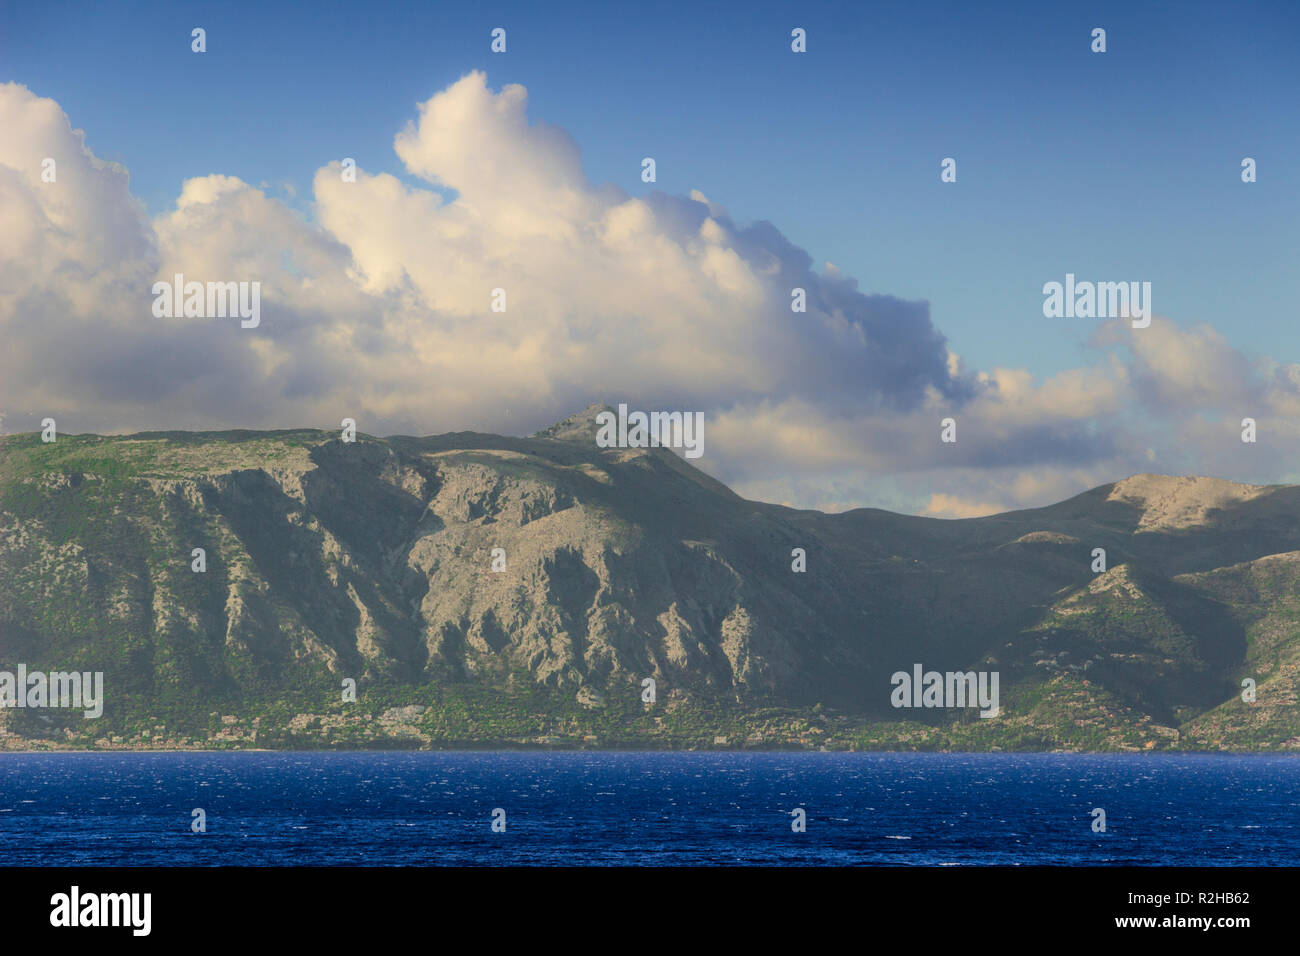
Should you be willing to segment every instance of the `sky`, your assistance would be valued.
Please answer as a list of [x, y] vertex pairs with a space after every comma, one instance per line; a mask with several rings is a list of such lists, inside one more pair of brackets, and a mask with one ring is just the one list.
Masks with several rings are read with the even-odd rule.
[[[596, 401], [705, 411], [705, 456], [694, 462], [749, 497], [832, 511], [864, 505], [952, 518], [1045, 504], [1142, 470], [1261, 482], [1300, 481], [1300, 110], [1300, 8], [1293, 3], [829, 4], [68, 4], [0, 5], [0, 369], [3, 430], [34, 430], [48, 413], [67, 431], [125, 432], [151, 428], [334, 427], [346, 415], [373, 435], [473, 428], [527, 434]], [[154, 317], [151, 283], [178, 271], [201, 281], [261, 281], [264, 324]], [[1115, 318], [1046, 318], [1042, 287], [1070, 272], [1081, 280], [1150, 282], [1154, 320], [1143, 330]], [[792, 287], [808, 289], [809, 312], [790, 313]], [[489, 310], [491, 288], [507, 289], [506, 313]], [[957, 442], [940, 442], [940, 419], [957, 422]], [[1240, 441], [1244, 416], [1258, 421], [1257, 442]], [[807, 31], [807, 53], [791, 52], [792, 28]], [[343, 182], [338, 162], [353, 157], [358, 181]], [[490, 51], [493, 28], [506, 29], [506, 52]], [[940, 181], [943, 158], [956, 159], [956, 182]], [[655, 158], [656, 183], [642, 182], [642, 158]], [[192, 28], [206, 30], [206, 52], [191, 51]], [[1242, 158], [1256, 160], [1257, 181], [1242, 182]], [[41, 181], [44, 158], [58, 161], [56, 182]], [[1092, 52], [1095, 27], [1106, 29], [1106, 52]]]

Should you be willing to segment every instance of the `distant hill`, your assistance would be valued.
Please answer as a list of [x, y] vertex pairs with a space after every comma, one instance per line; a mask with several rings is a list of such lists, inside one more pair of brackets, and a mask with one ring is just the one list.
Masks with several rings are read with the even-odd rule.
[[[1137, 475], [1049, 507], [965, 520], [926, 519], [867, 509], [831, 515], [746, 501], [669, 450], [596, 448], [593, 407], [529, 439], [470, 433], [384, 439], [311, 431], [139, 434], [125, 437], [16, 435], [0, 438], [0, 669], [104, 671], [105, 715], [96, 721], [58, 710], [0, 709], [0, 746], [552, 746], [1092, 749], [1300, 749], [1300, 487], [1255, 487], [1210, 478]], [[988, 720], [967, 711], [892, 708], [890, 675], [918, 663], [937, 671], [998, 671], [1002, 713]], [[1241, 700], [1243, 678], [1257, 682], [1255, 703]], [[804, 549], [807, 571], [792, 571], [793, 549]], [[206, 571], [192, 571], [193, 549], [206, 551]], [[1093, 572], [1093, 549], [1105, 549], [1106, 571]], [[356, 680], [356, 701], [343, 700], [343, 678]], [[641, 701], [645, 678], [655, 681], [655, 703]]]

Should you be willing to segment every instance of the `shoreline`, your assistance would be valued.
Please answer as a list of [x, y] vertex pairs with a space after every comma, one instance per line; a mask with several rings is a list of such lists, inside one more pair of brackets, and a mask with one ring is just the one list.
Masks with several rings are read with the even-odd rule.
[[451, 748], [390, 748], [368, 749], [318, 748], [310, 749], [231, 748], [149, 749], [119, 748], [94, 749], [76, 748], [55, 748], [32, 750], [0, 750], [0, 760], [9, 755], [21, 756], [59, 754], [90, 755], [123, 754], [230, 754], [263, 753], [300, 754], [443, 754], [466, 753], [491, 754], [525, 753], [570, 754], [747, 754], [910, 755], [981, 756], [1127, 756], [1161, 757], [1176, 756], [1223, 756], [1300, 757], [1300, 750], [1115, 750], [1095, 751], [1073, 750], [995, 750], [833, 750], [760, 748], [732, 749], [669, 748], [635, 749], [589, 747], [585, 748], [479, 748], [468, 746]]

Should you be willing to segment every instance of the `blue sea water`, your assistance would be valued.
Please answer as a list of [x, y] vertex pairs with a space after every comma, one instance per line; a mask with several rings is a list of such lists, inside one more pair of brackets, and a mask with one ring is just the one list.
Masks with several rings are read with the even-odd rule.
[[[1300, 865], [1300, 757], [1199, 755], [710, 753], [381, 753], [0, 754], [0, 846], [7, 865], [970, 865], [1003, 864], [1136, 865]], [[192, 809], [206, 811], [207, 833], [191, 833]], [[807, 832], [792, 832], [794, 808], [806, 809]], [[505, 809], [505, 833], [490, 829], [494, 808]], [[1093, 832], [1093, 810], [1106, 811], [1106, 833]]]

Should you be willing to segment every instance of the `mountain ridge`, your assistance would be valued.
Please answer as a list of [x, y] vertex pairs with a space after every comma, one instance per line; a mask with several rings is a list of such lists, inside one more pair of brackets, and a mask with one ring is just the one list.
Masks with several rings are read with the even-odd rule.
[[[598, 449], [587, 426], [599, 403], [527, 438], [460, 432], [428, 437], [359, 435], [353, 444], [320, 430], [135, 433], [121, 436], [0, 436], [0, 671], [18, 664], [103, 671], [110, 690], [102, 725], [0, 708], [0, 746], [139, 746], [161, 738], [180, 746], [796, 746], [1001, 749], [1292, 749], [1300, 745], [1294, 702], [1300, 613], [1287, 585], [1300, 574], [1284, 556], [1300, 550], [1300, 487], [1247, 485], [1206, 477], [1132, 475], [1046, 507], [949, 520], [866, 508], [830, 513], [745, 500], [668, 449]], [[939, 671], [999, 670], [1004, 715], [985, 721], [961, 711], [898, 711], [889, 705], [890, 675], [919, 663]], [[343, 679], [357, 681], [357, 701], [338, 700]], [[1242, 679], [1256, 680], [1256, 702], [1239, 700]], [[204, 548], [206, 569], [191, 570], [193, 549]], [[654, 703], [640, 700], [647, 678], [658, 688]], [[1106, 550], [1106, 570], [1093, 571], [1095, 547]]]

